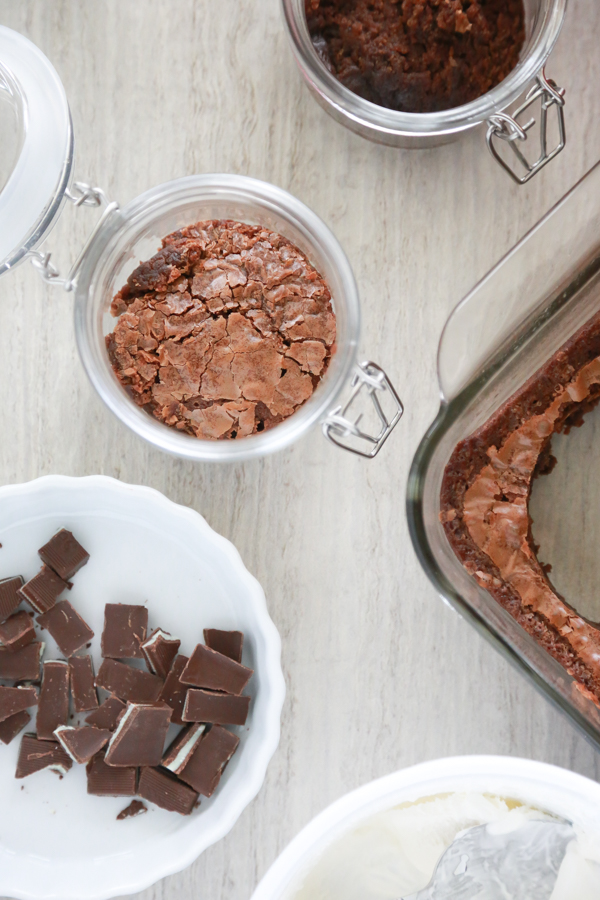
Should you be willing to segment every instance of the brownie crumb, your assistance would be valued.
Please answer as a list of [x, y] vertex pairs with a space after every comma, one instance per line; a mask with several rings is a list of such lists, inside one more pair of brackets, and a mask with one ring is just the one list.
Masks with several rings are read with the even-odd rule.
[[432, 112], [451, 108], [470, 102], [494, 88], [516, 67], [525, 36], [523, 0], [305, 0], [307, 22], [315, 50], [323, 62], [347, 88], [365, 99], [384, 107], [405, 112]]

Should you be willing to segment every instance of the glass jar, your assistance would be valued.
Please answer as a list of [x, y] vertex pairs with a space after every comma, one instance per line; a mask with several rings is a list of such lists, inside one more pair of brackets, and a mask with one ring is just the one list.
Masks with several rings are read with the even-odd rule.
[[[296, 62], [308, 87], [322, 107], [336, 120], [358, 134], [380, 143], [402, 148], [428, 148], [456, 140], [463, 132], [480, 125], [487, 123], [487, 143], [492, 153], [517, 182], [524, 183], [563, 149], [565, 141], [563, 110], [563, 92], [544, 76], [544, 67], [558, 37], [565, 14], [567, 0], [524, 0], [526, 36], [519, 63], [503, 82], [482, 96], [462, 106], [432, 113], [406, 113], [385, 108], [362, 98], [344, 86], [324, 64], [315, 51], [306, 23], [305, 0], [282, 0], [284, 21]], [[536, 158], [525, 160], [514, 158], [525, 153], [524, 146], [531, 126], [531, 109], [540, 101], [540, 127], [545, 135], [549, 109], [554, 107], [558, 121], [557, 143], [549, 152], [540, 136], [540, 152]], [[525, 92], [526, 97], [509, 116], [507, 111], [515, 105]], [[504, 153], [501, 141], [514, 153]]]
[[[359, 296], [351, 267], [335, 236], [311, 210], [284, 190], [248, 177], [221, 174], [184, 177], [151, 189], [121, 209], [116, 201], [109, 203], [102, 190], [78, 181], [70, 185], [73, 151], [72, 133], [67, 101], [55, 70], [36, 47], [20, 35], [0, 27], [0, 101], [4, 90], [17, 125], [16, 161], [0, 197], [0, 274], [28, 256], [46, 281], [75, 293], [75, 332], [81, 359], [91, 382], [111, 411], [129, 428], [160, 449], [191, 460], [238, 461], [273, 452], [291, 444], [318, 422], [331, 441], [369, 459], [378, 453], [402, 414], [402, 404], [384, 371], [376, 363], [356, 361], [360, 330]], [[285, 236], [303, 251], [329, 284], [337, 325], [336, 350], [324, 376], [309, 400], [285, 421], [264, 432], [233, 440], [201, 440], [162, 424], [135, 404], [112, 370], [104, 337], [113, 330], [116, 321], [110, 314], [111, 300], [140, 262], [155, 255], [166, 235], [184, 226], [210, 218], [228, 218], [266, 227]], [[99, 219], [66, 278], [61, 278], [51, 261], [51, 254], [36, 249], [47, 234], [66, 198], [75, 204], [103, 208]], [[46, 152], [50, 152], [44, 179], [34, 176]], [[22, 208], [27, 213], [18, 228], [10, 229]], [[370, 414], [372, 429], [362, 424]], [[339, 402], [345, 390], [349, 393], [344, 403]]]
[[[439, 414], [420, 444], [412, 464], [408, 483], [407, 510], [411, 538], [422, 566], [443, 599], [452, 606], [528, 677], [552, 702], [561, 708], [600, 748], [600, 708], [580, 691], [575, 681], [559, 663], [536, 642], [464, 568], [451, 547], [440, 519], [443, 472], [456, 445], [483, 425], [588, 320], [600, 310], [600, 164], [596, 165], [580, 183], [473, 289], [448, 318], [439, 346], [438, 369], [441, 399]], [[600, 521], [588, 500], [590, 480], [597, 476], [590, 453], [577, 459], [568, 474], [567, 496], [579, 478], [584, 501], [567, 505], [552, 493], [553, 474], [542, 479], [541, 490], [551, 492], [545, 508], [551, 510], [546, 532], [569, 514], [585, 519], [586, 538], [593, 544], [600, 529]], [[584, 545], [577, 548], [576, 559], [566, 559], [571, 550], [554, 546], [553, 573], [566, 565], [584, 579], [590, 568]], [[581, 602], [580, 582], [559, 586], [568, 603], [572, 596], [576, 607]], [[590, 572], [589, 592], [596, 598], [596, 580]], [[596, 622], [600, 619], [600, 604], [587, 617]], [[572, 518], [565, 523], [566, 530], [576, 526]]]

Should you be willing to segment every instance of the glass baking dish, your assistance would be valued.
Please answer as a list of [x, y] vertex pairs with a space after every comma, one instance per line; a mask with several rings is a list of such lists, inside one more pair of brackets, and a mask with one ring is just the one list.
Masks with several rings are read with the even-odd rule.
[[[457, 306], [446, 323], [438, 349], [438, 373], [441, 395], [440, 411], [421, 442], [412, 463], [407, 490], [407, 512], [412, 540], [421, 564], [443, 599], [468, 620], [600, 747], [600, 709], [577, 688], [575, 680], [470, 576], [453, 552], [440, 520], [440, 490], [445, 467], [456, 445], [487, 421], [574, 333], [600, 309], [600, 162], [589, 172]], [[542, 546], [538, 555], [553, 566], [551, 581], [579, 613], [594, 623], [600, 621], [600, 600], [595, 599], [594, 540], [600, 533], [600, 508], [587, 500], [593, 495], [595, 447], [600, 448], [600, 440], [591, 440], [600, 424], [600, 414], [597, 408], [586, 415], [582, 432], [553, 437], [552, 451], [559, 461], [555, 473], [534, 480], [530, 506], [533, 539]], [[564, 540], [569, 533], [586, 540]]]

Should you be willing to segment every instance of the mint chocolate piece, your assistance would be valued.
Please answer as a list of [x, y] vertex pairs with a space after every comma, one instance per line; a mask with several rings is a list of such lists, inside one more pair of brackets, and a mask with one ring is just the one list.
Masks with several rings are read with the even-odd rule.
[[112, 733], [106, 729], [100, 729], [89, 726], [74, 727], [70, 726], [59, 726], [55, 731], [55, 737], [74, 762], [81, 764], [86, 763], [100, 751], [108, 743]]
[[239, 631], [226, 631], [215, 629], [204, 629], [204, 638], [206, 646], [230, 658], [241, 664], [244, 634]]
[[198, 743], [202, 738], [206, 729], [205, 724], [195, 723], [184, 728], [169, 747], [162, 760], [161, 765], [176, 775], [184, 769], [197, 747]]
[[188, 689], [187, 685], [182, 684], [180, 677], [184, 669], [188, 662], [188, 658], [182, 655], [178, 655], [175, 659], [159, 696], [159, 699], [169, 704], [173, 711], [171, 722], [174, 724], [184, 725], [182, 715], [186, 699]]
[[68, 660], [69, 667], [71, 694], [75, 712], [81, 712], [99, 709], [92, 658], [87, 655], [82, 657], [73, 657]]
[[116, 727], [119, 719], [126, 709], [126, 704], [115, 696], [111, 696], [104, 701], [96, 710], [86, 717], [87, 724], [113, 731]]
[[181, 676], [181, 681], [186, 684], [233, 694], [240, 694], [252, 676], [253, 670], [246, 667], [224, 655], [200, 643], [193, 652]]
[[67, 581], [81, 568], [89, 561], [89, 554], [78, 542], [70, 531], [62, 529], [53, 536], [49, 542], [39, 549], [38, 553], [44, 563], [50, 567], [62, 580]]
[[43, 666], [42, 682], [40, 691], [36, 721], [37, 736], [41, 740], [55, 741], [54, 731], [60, 726], [67, 724], [69, 711], [69, 668], [67, 662], [57, 661], [46, 661]]
[[69, 585], [48, 567], [44, 565], [38, 574], [23, 585], [19, 590], [19, 596], [30, 604], [36, 612], [41, 614], [46, 612], [54, 606], [58, 597]]
[[137, 769], [133, 767], [129, 768], [122, 767], [118, 768], [107, 766], [104, 761], [104, 751], [100, 751], [86, 766], [87, 782], [87, 793], [99, 796], [121, 796], [128, 797], [136, 795], [137, 777]]
[[32, 687], [10, 687], [0, 686], [0, 723], [13, 716], [37, 704], [38, 702], [38, 694], [36, 689]]
[[0, 623], [8, 618], [18, 607], [22, 598], [18, 593], [25, 580], [20, 576], [4, 578], [0, 582]]
[[96, 680], [96, 686], [102, 688], [123, 700], [133, 703], [151, 703], [157, 701], [163, 686], [163, 680], [152, 674], [112, 659], [104, 659], [101, 665]]
[[49, 632], [65, 657], [69, 657], [86, 645], [94, 637], [94, 633], [73, 607], [67, 599], [55, 604], [49, 611], [37, 617], [37, 623]]
[[195, 689], [189, 689], [182, 717], [184, 721], [202, 722], [216, 724], [245, 725], [251, 697], [219, 693]]
[[214, 725], [201, 741], [187, 764], [179, 773], [179, 777], [199, 793], [207, 797], [211, 796], [218, 785], [223, 771], [239, 745], [239, 737], [218, 725]]
[[15, 714], [0, 722], [0, 741], [8, 745], [23, 729], [31, 721], [31, 716], [27, 710], [23, 710]]
[[110, 766], [157, 766], [161, 762], [165, 740], [171, 718], [172, 710], [167, 704], [161, 702], [153, 704], [128, 704], [127, 710], [121, 718], [111, 738], [105, 757], [106, 764]]
[[169, 634], [163, 631], [159, 628], [154, 630], [148, 639], [141, 644], [142, 652], [151, 671], [162, 678], [166, 678], [171, 668], [173, 661], [177, 654], [181, 643], [179, 639], [174, 638]]
[[36, 634], [32, 619], [32, 615], [23, 610], [13, 614], [0, 625], [0, 643], [3, 649], [13, 652], [21, 649], [34, 641]]
[[41, 660], [45, 645], [43, 642], [35, 642], [27, 645], [20, 650], [12, 651], [8, 649], [0, 649], [0, 678], [15, 681], [39, 681]]
[[138, 790], [140, 796], [164, 809], [186, 815], [191, 813], [198, 799], [198, 793], [193, 790], [170, 773], [163, 769], [145, 767], [141, 769]]
[[43, 769], [49, 768], [61, 775], [65, 774], [71, 769], [73, 762], [60, 745], [56, 741], [38, 740], [33, 734], [27, 734], [22, 738], [15, 777], [20, 779]]
[[105, 609], [104, 628], [101, 641], [101, 651], [103, 657], [112, 659], [131, 658], [143, 659], [144, 655], [141, 648], [141, 644], [146, 638], [148, 622], [148, 610], [142, 605], [113, 604], [107, 603]]
[[148, 811], [147, 805], [138, 800], [133, 800], [130, 804], [121, 811], [117, 816], [117, 820], [122, 820], [142, 814]]

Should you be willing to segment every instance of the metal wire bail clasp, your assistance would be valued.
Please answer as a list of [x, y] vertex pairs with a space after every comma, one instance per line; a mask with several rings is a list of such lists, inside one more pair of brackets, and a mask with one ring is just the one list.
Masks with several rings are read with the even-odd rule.
[[[323, 423], [323, 431], [326, 437], [335, 444], [358, 455], [368, 458], [373, 458], [377, 455], [404, 412], [404, 407], [397, 393], [383, 369], [373, 362], [363, 362], [358, 364], [352, 382], [352, 392], [350, 398], [343, 408], [339, 406], [332, 410]], [[354, 420], [347, 418], [350, 408], [364, 391], [368, 394], [372, 402], [380, 428], [378, 434], [370, 434], [359, 427], [364, 414], [360, 412]], [[387, 413], [382, 406], [384, 396], [391, 406], [391, 410]]]
[[67, 291], [73, 290], [76, 278], [86, 253], [95, 236], [109, 215], [119, 209], [119, 204], [115, 202], [109, 202], [103, 190], [83, 182], [75, 182], [71, 189], [65, 190], [65, 197], [76, 207], [84, 206], [97, 207], [105, 206], [102, 214], [84, 245], [67, 276], [66, 279], [61, 278], [58, 271], [51, 261], [51, 253], [33, 250], [28, 253], [33, 266], [37, 269], [44, 281], [54, 285], [61, 286]]
[[[557, 86], [552, 80], [547, 79], [543, 69], [533, 86], [527, 94], [524, 102], [511, 116], [505, 113], [499, 113], [489, 117], [486, 138], [488, 147], [494, 158], [509, 174], [517, 184], [523, 185], [564, 149], [566, 142], [565, 122], [564, 117], [565, 91]], [[519, 146], [519, 142], [528, 141], [528, 132], [537, 122], [533, 117], [521, 125], [519, 119], [537, 100], [541, 100], [539, 123], [540, 135], [540, 152], [538, 158], [532, 162], [527, 159]], [[548, 113], [552, 108], [556, 109], [558, 133], [558, 143], [549, 153], [547, 145]], [[518, 170], [525, 171], [521, 176], [500, 154], [497, 139], [507, 143], [516, 157]]]

